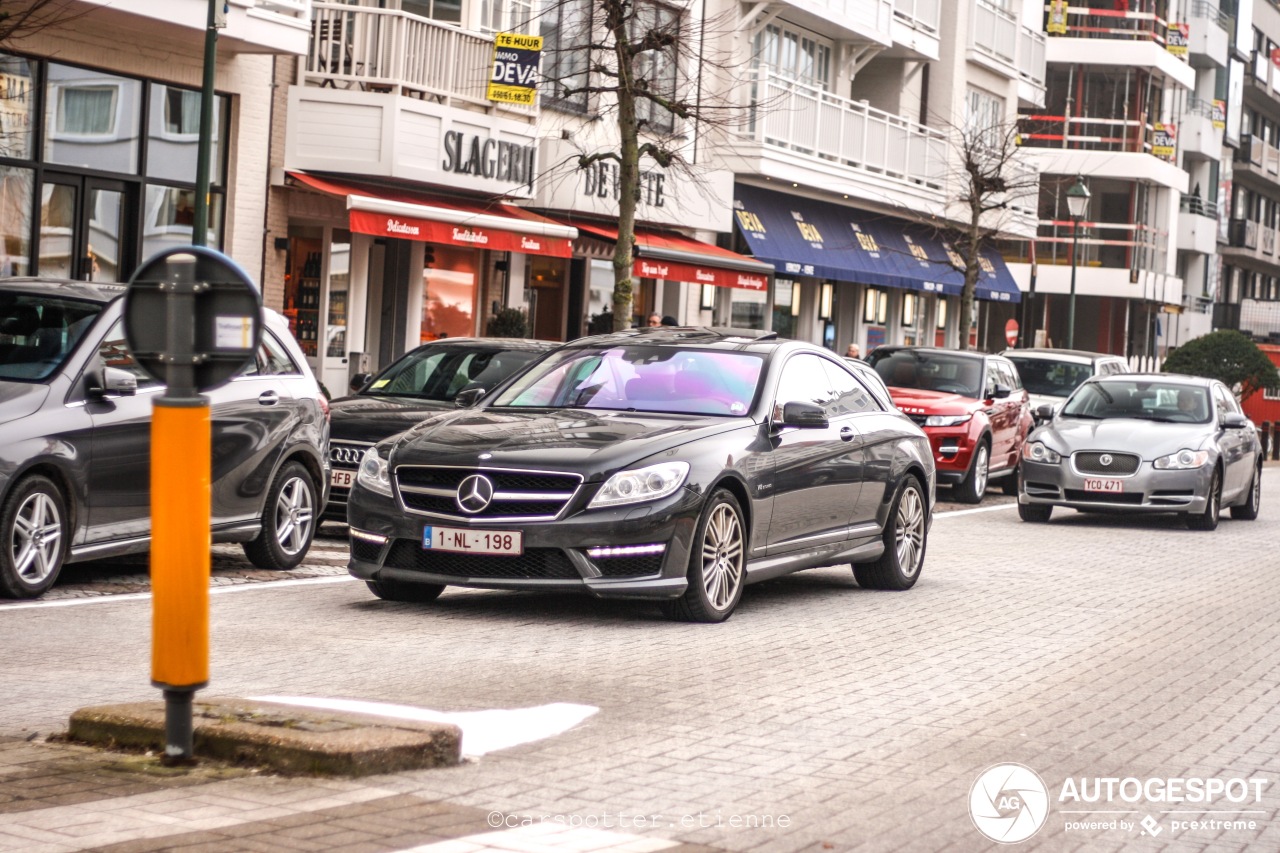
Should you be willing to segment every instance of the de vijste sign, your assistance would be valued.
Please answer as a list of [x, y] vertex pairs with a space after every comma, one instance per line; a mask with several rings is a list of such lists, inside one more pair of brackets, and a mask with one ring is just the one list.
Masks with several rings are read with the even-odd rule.
[[492, 101], [519, 104], [532, 104], [535, 97], [540, 59], [543, 41], [542, 37], [510, 33], [496, 33], [493, 69], [487, 92], [487, 98]]

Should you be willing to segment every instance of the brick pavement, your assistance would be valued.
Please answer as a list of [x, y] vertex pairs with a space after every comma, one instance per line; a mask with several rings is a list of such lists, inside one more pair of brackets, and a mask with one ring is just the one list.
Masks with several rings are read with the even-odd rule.
[[[0, 849], [99, 849], [111, 843], [153, 844], [130, 849], [267, 849], [284, 837], [298, 849], [404, 849], [445, 841], [484, 846], [489, 821], [619, 819], [619, 815], [655, 817], [656, 826], [607, 828], [622, 835], [739, 850], [987, 850], [966, 814], [969, 789], [979, 772], [997, 762], [1019, 761], [1037, 770], [1054, 793], [1067, 776], [1260, 776], [1272, 779], [1255, 831], [1164, 833], [1156, 839], [1092, 832], [1065, 833], [1058, 814], [1025, 849], [1273, 850], [1280, 848], [1276, 808], [1280, 795], [1280, 557], [1272, 546], [1280, 527], [1280, 476], [1269, 467], [1259, 522], [1225, 521], [1215, 534], [1189, 532], [1167, 519], [1121, 519], [1065, 513], [1048, 525], [1023, 525], [1009, 508], [937, 520], [921, 583], [906, 594], [860, 591], [846, 570], [825, 568], [752, 587], [731, 622], [715, 627], [665, 623], [652, 606], [543, 595], [451, 590], [431, 606], [378, 602], [356, 582], [263, 589], [213, 597], [213, 695], [310, 694], [462, 710], [572, 702], [597, 706], [600, 712], [562, 736], [505, 750], [456, 768], [349, 781], [244, 776], [189, 784], [146, 779], [142, 789], [82, 803], [42, 804], [0, 814]], [[147, 606], [132, 600], [0, 613], [0, 681], [7, 693], [0, 736], [55, 731], [80, 704], [155, 698], [147, 683]], [[11, 751], [46, 750], [64, 761], [72, 747], [18, 741], [0, 742], [0, 780], [12, 778]], [[459, 817], [448, 834], [426, 821], [431, 807]], [[405, 825], [377, 817], [401, 807], [413, 815]], [[775, 828], [735, 827], [734, 820], [767, 818]]]

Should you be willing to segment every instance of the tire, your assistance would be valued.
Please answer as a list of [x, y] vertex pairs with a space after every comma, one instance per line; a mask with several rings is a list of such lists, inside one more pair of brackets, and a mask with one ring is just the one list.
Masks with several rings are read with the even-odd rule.
[[68, 544], [68, 514], [65, 501], [58, 487], [45, 476], [31, 475], [15, 485], [0, 514], [0, 595], [11, 598], [26, 599], [39, 597], [54, 584], [65, 562]]
[[990, 460], [990, 450], [989, 443], [984, 439], [976, 451], [969, 471], [963, 481], [954, 487], [954, 493], [957, 500], [962, 503], [971, 504], [977, 504], [981, 502], [987, 486]]
[[1249, 497], [1245, 504], [1230, 508], [1231, 518], [1238, 520], [1256, 520], [1260, 511], [1261, 489], [1261, 466], [1255, 469], [1249, 492]]
[[424, 603], [433, 601], [439, 597], [445, 589], [444, 585], [421, 583], [405, 583], [385, 579], [366, 581], [369, 590], [377, 597], [387, 601]]
[[1018, 513], [1021, 520], [1025, 522], [1040, 523], [1044, 523], [1049, 521], [1051, 517], [1053, 509], [1052, 505], [1028, 504], [1018, 503]]
[[688, 587], [680, 598], [662, 604], [664, 613], [670, 618], [680, 621], [707, 623], [719, 623], [728, 619], [739, 603], [745, 583], [746, 550], [749, 537], [738, 501], [728, 490], [718, 489], [710, 497], [701, 514], [695, 530], [687, 575]]
[[254, 540], [244, 543], [243, 550], [250, 562], [258, 568], [270, 570], [289, 570], [297, 567], [307, 554], [318, 524], [318, 495], [312, 476], [300, 462], [290, 461], [282, 467], [271, 484], [264, 506], [261, 531]]
[[1020, 462], [1012, 472], [1004, 476], [1001, 480], [1001, 489], [1003, 494], [1007, 496], [1017, 496], [1019, 492]]
[[1222, 477], [1220, 469], [1215, 468], [1211, 480], [1209, 494], [1207, 498], [1205, 511], [1200, 514], [1189, 514], [1186, 519], [1187, 527], [1193, 530], [1208, 531], [1215, 530], [1220, 519], [1221, 510]]
[[885, 549], [881, 557], [874, 562], [853, 564], [853, 572], [856, 580], [863, 589], [892, 590], [898, 591], [910, 589], [918, 579], [923, 563], [927, 546], [927, 505], [922, 486], [914, 476], [907, 476], [899, 488], [892, 504], [883, 536]]

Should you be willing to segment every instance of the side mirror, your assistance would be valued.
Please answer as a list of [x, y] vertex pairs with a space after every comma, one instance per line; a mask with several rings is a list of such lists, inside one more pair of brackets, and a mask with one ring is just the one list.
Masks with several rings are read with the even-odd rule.
[[475, 405], [484, 395], [488, 391], [485, 388], [477, 387], [461, 391], [455, 397], [454, 402], [456, 407], [461, 408], [468, 408]]
[[829, 423], [824, 408], [816, 404], [800, 401], [795, 401], [784, 404], [780, 426], [789, 426], [804, 429], [816, 429], [829, 427]]
[[1224, 415], [1221, 420], [1222, 427], [1226, 429], [1241, 429], [1247, 427], [1249, 423], [1248, 418], [1243, 414], [1231, 412]]
[[988, 399], [1006, 399], [1011, 395], [1012, 389], [1008, 386], [998, 383], [996, 383], [988, 395]]
[[1054, 406], [1051, 404], [1042, 404], [1034, 409], [1034, 416], [1037, 422], [1044, 421], [1048, 421], [1052, 419], [1054, 415]]
[[91, 385], [89, 389], [90, 394], [97, 397], [114, 396], [135, 396], [137, 391], [137, 376], [130, 372], [119, 368], [109, 367], [103, 367], [103, 372], [101, 376], [101, 385]]
[[358, 393], [366, 387], [372, 379], [372, 374], [365, 372], [353, 374], [350, 380], [349, 388], [352, 393]]

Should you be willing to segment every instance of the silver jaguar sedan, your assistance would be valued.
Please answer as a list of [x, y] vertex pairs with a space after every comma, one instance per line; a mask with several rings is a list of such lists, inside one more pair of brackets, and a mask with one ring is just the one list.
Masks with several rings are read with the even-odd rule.
[[1122, 374], [1095, 377], [1082, 384], [1051, 419], [1032, 433], [1024, 446], [1019, 487], [1019, 516], [1026, 522], [1048, 522], [1055, 505], [1087, 511], [1181, 513], [1191, 529], [1215, 530], [1223, 507], [1229, 507], [1233, 519], [1255, 520], [1260, 506], [1262, 450], [1257, 433], [1228, 388], [1216, 380], [1170, 374]]

